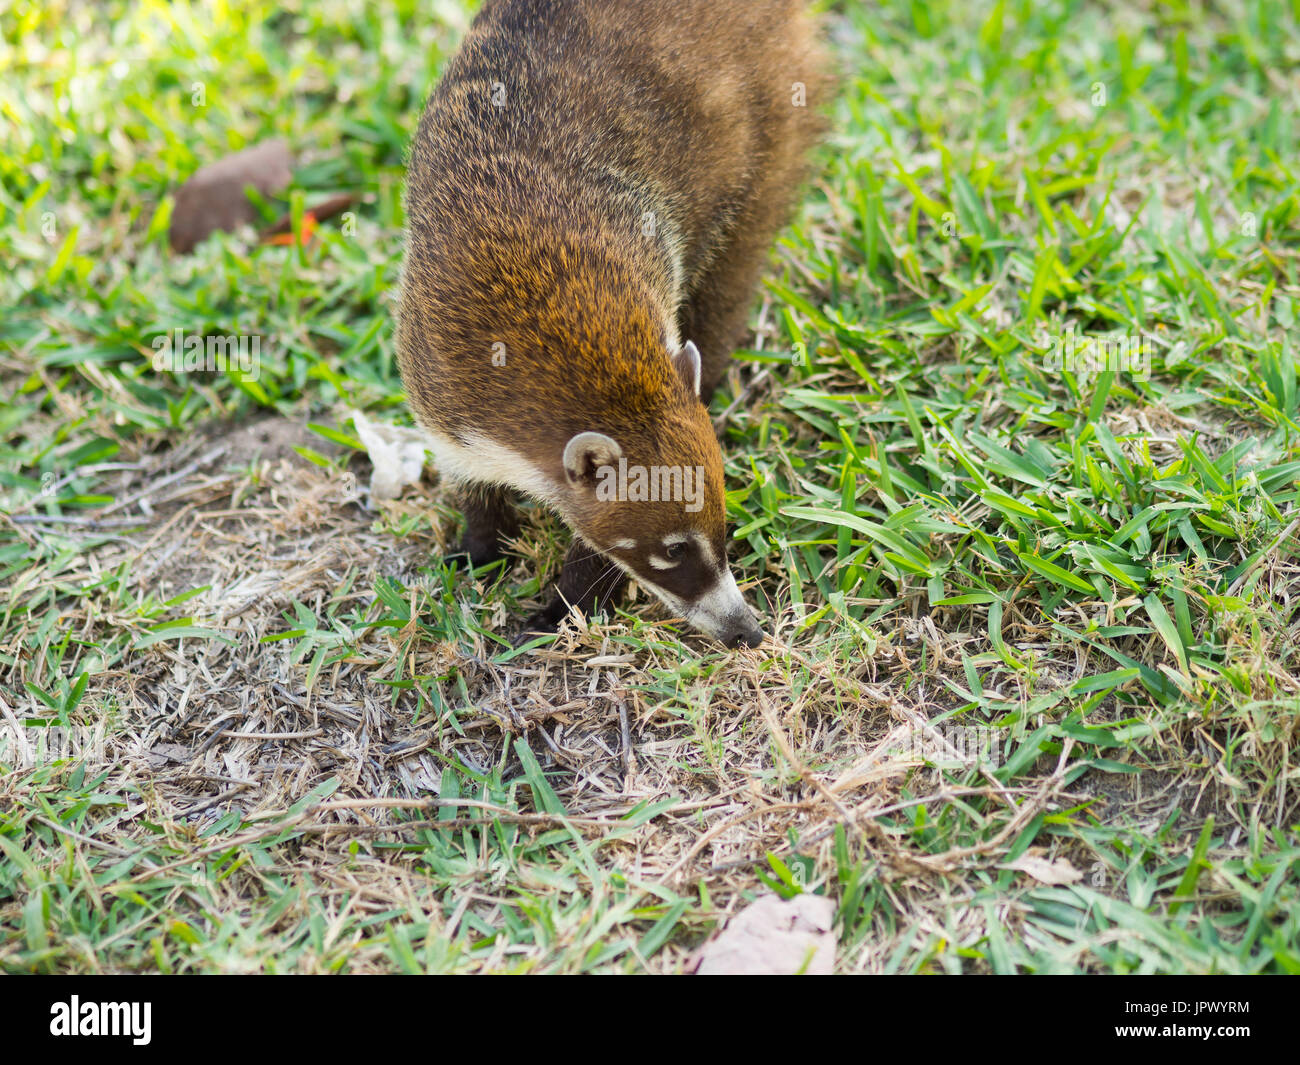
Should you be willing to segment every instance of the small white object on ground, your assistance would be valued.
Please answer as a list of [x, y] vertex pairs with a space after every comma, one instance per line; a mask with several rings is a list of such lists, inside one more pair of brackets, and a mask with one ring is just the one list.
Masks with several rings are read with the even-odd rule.
[[353, 411], [352, 418], [359, 438], [366, 449], [373, 466], [368, 505], [372, 510], [375, 502], [397, 498], [405, 486], [419, 482], [426, 459], [427, 445], [424, 434], [418, 430], [369, 421], [360, 411]]
[[702, 948], [696, 974], [702, 975], [743, 974], [766, 975], [830, 975], [833, 971], [835, 958], [834, 903], [829, 898], [805, 893], [784, 901], [774, 894], [761, 897], [732, 918], [722, 933]]
[[1073, 866], [1067, 857], [1051, 860], [1031, 852], [1023, 855], [1013, 862], [1000, 866], [1001, 868], [1019, 871], [1027, 874], [1043, 884], [1054, 886], [1068, 885], [1083, 879], [1084, 874]]

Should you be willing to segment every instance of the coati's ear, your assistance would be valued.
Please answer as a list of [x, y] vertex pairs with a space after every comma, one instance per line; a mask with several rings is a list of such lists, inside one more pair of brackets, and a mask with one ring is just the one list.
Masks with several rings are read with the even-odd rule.
[[700, 392], [702, 371], [701, 356], [693, 341], [687, 341], [672, 358], [673, 363], [684, 384], [690, 393], [698, 396]]
[[567, 479], [572, 486], [576, 487], [580, 484], [594, 485], [599, 469], [617, 462], [624, 455], [620, 445], [609, 436], [595, 432], [583, 432], [570, 439], [565, 449], [563, 459]]

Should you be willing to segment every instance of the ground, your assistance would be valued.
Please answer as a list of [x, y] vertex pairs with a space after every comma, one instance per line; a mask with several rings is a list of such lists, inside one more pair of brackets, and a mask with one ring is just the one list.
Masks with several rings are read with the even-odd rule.
[[[536, 509], [505, 565], [471, 574], [443, 562], [459, 518], [434, 469], [395, 502], [367, 506], [368, 465], [349, 415], [409, 425], [393, 361], [391, 308], [400, 262], [402, 157], [423, 100], [474, 5], [313, 1], [270, 5], [16, 4], [0, 18], [3, 126], [0, 191], [0, 441], [0, 967], [10, 971], [684, 971], [716, 927], [759, 893], [818, 892], [836, 902], [837, 968], [846, 972], [1300, 972], [1298, 451], [1295, 322], [1300, 310], [1300, 33], [1281, 0], [1202, 6], [1017, 2], [825, 4], [840, 77], [830, 136], [798, 217], [774, 250], [748, 344], [712, 408], [723, 439], [736, 574], [773, 635], [759, 650], [730, 652], [684, 628], [642, 592], [611, 617], [570, 621], [558, 639], [513, 651], [510, 635], [558, 567], [568, 533]], [[198, 166], [272, 135], [295, 149], [294, 211], [343, 191], [359, 199], [302, 247], [260, 244], [251, 227], [173, 256], [165, 241], [172, 194]], [[260, 374], [155, 372], [152, 340], [173, 331], [266, 338]], [[1134, 338], [1104, 373], [1070, 339]]]

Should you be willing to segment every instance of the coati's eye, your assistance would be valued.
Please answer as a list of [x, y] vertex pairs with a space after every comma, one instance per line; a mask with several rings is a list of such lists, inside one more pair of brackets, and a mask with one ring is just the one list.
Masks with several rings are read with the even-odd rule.
[[689, 548], [686, 536], [674, 534], [663, 542], [662, 555], [651, 555], [648, 560], [651, 567], [658, 570], [665, 570], [674, 568], [679, 565], [688, 554]]

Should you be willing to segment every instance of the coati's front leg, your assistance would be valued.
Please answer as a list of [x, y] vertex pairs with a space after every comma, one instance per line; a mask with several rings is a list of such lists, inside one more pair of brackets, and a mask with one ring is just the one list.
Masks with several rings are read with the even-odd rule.
[[628, 577], [619, 566], [576, 537], [569, 547], [555, 589], [554, 597], [548, 606], [532, 615], [525, 624], [519, 642], [523, 642], [533, 634], [555, 632], [571, 606], [576, 606], [588, 615], [598, 613], [609, 607], [627, 583]]
[[773, 240], [792, 214], [792, 192], [803, 176], [802, 156], [818, 126], [795, 123], [787, 132], [785, 152], [762, 174], [762, 180], [750, 193], [706, 270], [692, 285], [690, 295], [678, 313], [682, 340], [693, 340], [702, 356], [701, 399], [707, 407], [724, 376], [733, 353], [747, 334], [747, 325]]
[[468, 556], [472, 569], [486, 566], [504, 557], [504, 544], [517, 535], [521, 524], [512, 491], [498, 486], [472, 485], [463, 491], [462, 508], [466, 524], [459, 551], [460, 555]]
[[757, 240], [748, 234], [734, 240], [710, 267], [679, 314], [682, 339], [694, 342], [701, 353], [702, 365], [700, 397], [706, 407], [710, 404], [714, 392], [724, 377], [732, 355], [746, 333], [748, 318], [766, 259], [767, 244], [765, 236]]

